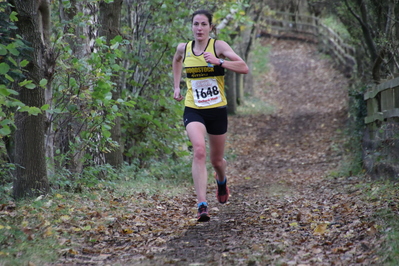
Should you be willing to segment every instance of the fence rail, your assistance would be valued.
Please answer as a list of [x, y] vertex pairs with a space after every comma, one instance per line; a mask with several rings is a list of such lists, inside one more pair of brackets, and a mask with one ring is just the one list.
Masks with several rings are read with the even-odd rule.
[[342, 68], [346, 74], [350, 75], [357, 70], [356, 69], [355, 48], [345, 43], [341, 37], [331, 29], [322, 23], [320, 21], [317, 17], [283, 12], [272, 12], [272, 15], [266, 16], [261, 19], [258, 24], [258, 35], [269, 35], [280, 37], [295, 37], [304, 39], [318, 43], [323, 51], [332, 55], [332, 56]]
[[373, 130], [377, 126], [376, 123], [383, 122], [388, 119], [395, 118], [399, 118], [399, 78], [393, 79], [372, 87], [364, 95], [364, 99], [367, 104], [367, 115], [365, 118], [365, 124], [369, 126], [369, 129]]
[[[399, 81], [399, 77], [380, 84], [373, 85], [362, 95], [367, 106], [367, 116], [363, 119], [366, 125], [366, 129], [363, 133], [362, 146], [363, 166], [367, 172], [373, 176], [378, 177], [399, 178]], [[320, 20], [311, 16], [304, 16], [281, 12], [276, 12], [272, 15], [264, 18], [258, 23], [258, 34], [268, 34], [278, 37], [297, 37], [318, 43], [321, 49], [330, 54], [340, 66], [345, 66], [344, 73], [351, 73], [356, 71], [356, 52], [354, 48], [344, 42], [342, 38], [332, 30], [326, 26], [322, 24]]]
[[363, 157], [363, 164], [368, 173], [375, 177], [382, 178], [399, 178], [399, 115], [399, 78], [395, 78], [369, 88], [363, 95], [365, 101], [367, 106], [367, 115], [364, 119], [366, 128], [363, 135], [362, 145]]

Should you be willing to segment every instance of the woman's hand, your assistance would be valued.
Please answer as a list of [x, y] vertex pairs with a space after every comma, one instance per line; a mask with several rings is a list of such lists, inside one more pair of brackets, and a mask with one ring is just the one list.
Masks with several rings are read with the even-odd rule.
[[182, 96], [180, 92], [180, 88], [175, 88], [174, 91], [174, 99], [180, 102], [182, 100], [183, 100], [184, 97]]
[[214, 65], [219, 65], [219, 59], [215, 57], [212, 53], [208, 52], [204, 52], [204, 58], [206, 62]]

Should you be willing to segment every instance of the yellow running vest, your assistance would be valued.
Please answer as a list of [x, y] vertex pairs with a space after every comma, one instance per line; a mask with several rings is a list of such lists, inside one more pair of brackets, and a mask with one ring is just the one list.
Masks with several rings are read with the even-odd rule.
[[[219, 107], [228, 105], [225, 95], [224, 84], [224, 68], [218, 65], [215, 65], [210, 67], [204, 58], [203, 53], [197, 56], [193, 52], [193, 40], [187, 43], [185, 50], [185, 56], [183, 62], [186, 74], [187, 92], [185, 99], [185, 106], [198, 109], [203, 109]], [[205, 52], [210, 52], [216, 56], [215, 47], [215, 39], [209, 39]]]

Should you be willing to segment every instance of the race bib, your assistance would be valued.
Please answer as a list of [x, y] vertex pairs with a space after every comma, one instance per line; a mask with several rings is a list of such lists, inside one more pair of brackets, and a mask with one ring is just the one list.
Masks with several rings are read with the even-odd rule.
[[208, 78], [210, 79], [196, 80], [191, 80], [193, 94], [195, 105], [199, 107], [204, 107], [213, 105], [221, 102], [222, 100], [221, 94], [216, 79]]

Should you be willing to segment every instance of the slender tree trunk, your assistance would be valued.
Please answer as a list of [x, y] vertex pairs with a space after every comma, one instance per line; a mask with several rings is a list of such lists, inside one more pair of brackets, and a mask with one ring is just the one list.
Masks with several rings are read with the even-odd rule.
[[[28, 196], [35, 196], [45, 194], [49, 191], [45, 153], [45, 127], [46, 117], [44, 114], [30, 115], [26, 112], [16, 112], [15, 121], [17, 128], [15, 135], [15, 160], [16, 166], [13, 193], [15, 198], [22, 198]], [[41, 79], [45, 78], [51, 81], [53, 66], [52, 54], [49, 48], [50, 22], [50, 8], [49, 1], [34, 1], [16, 0], [14, 3], [18, 16], [18, 21], [17, 25], [20, 33], [23, 38], [31, 43], [33, 50], [31, 53], [30, 63], [26, 68], [28, 76], [37, 86]], [[28, 106], [39, 108], [45, 104], [45, 90], [38, 86], [34, 89], [18, 88], [20, 94], [19, 99]]]
[[232, 71], [226, 71], [225, 76], [225, 89], [226, 97], [228, 104], [228, 113], [231, 114], [236, 114], [237, 108], [237, 103], [236, 84], [236, 75], [240, 75]]
[[242, 105], [243, 103], [245, 94], [244, 89], [244, 75], [240, 74], [236, 74], [235, 76], [236, 80], [236, 99], [237, 105]]
[[[99, 10], [93, 5], [91, 6], [85, 1], [70, 0], [70, 7], [65, 7], [62, 0], [60, 0], [59, 3], [60, 20], [65, 23], [64, 33], [68, 33], [72, 28], [73, 36], [64, 35], [64, 38], [70, 45], [74, 58], [82, 59], [91, 53], [90, 44], [93, 38], [92, 30], [89, 25], [82, 26], [78, 26], [71, 22], [80, 13], [82, 13], [89, 17], [94, 21], [95, 13]], [[71, 153], [69, 160], [65, 166], [73, 173], [80, 173], [83, 169], [84, 156], [86, 153], [85, 148], [85, 144], [77, 138], [81, 131], [86, 130], [87, 126], [84, 122], [84, 118], [79, 119], [73, 116], [73, 114], [67, 114], [62, 116], [60, 123], [68, 124], [58, 131], [59, 139], [63, 139], [68, 140], [62, 143], [59, 143], [61, 150]], [[76, 73], [72, 72], [71, 75], [76, 81], [81, 82], [81, 73]], [[77, 105], [84, 105], [83, 100], [76, 98], [74, 100]], [[70, 101], [70, 98], [66, 97], [64, 101]], [[67, 123], [64, 121], [71, 121]]]
[[365, 40], [370, 52], [372, 60], [375, 61], [378, 55], [376, 45], [373, 39], [372, 29], [371, 28], [369, 22], [367, 7], [365, 1], [361, 0], [357, 0], [361, 13], [361, 18], [363, 22], [362, 27], [363, 32]]
[[[111, 3], [107, 3], [103, 1], [100, 2], [100, 9], [99, 24], [100, 22], [99, 36], [106, 36], [108, 44], [115, 37], [121, 33], [119, 33], [121, 10], [123, 0], [115, 0]], [[105, 154], [106, 161], [111, 165], [118, 168], [122, 166], [123, 160], [123, 145], [121, 142], [121, 121], [119, 116], [114, 121], [114, 125], [111, 130], [111, 139], [119, 144], [117, 148], [110, 152]], [[117, 84], [112, 92], [112, 96], [113, 100], [118, 100], [121, 96], [119, 75], [114, 75], [113, 80], [114, 84]]]

